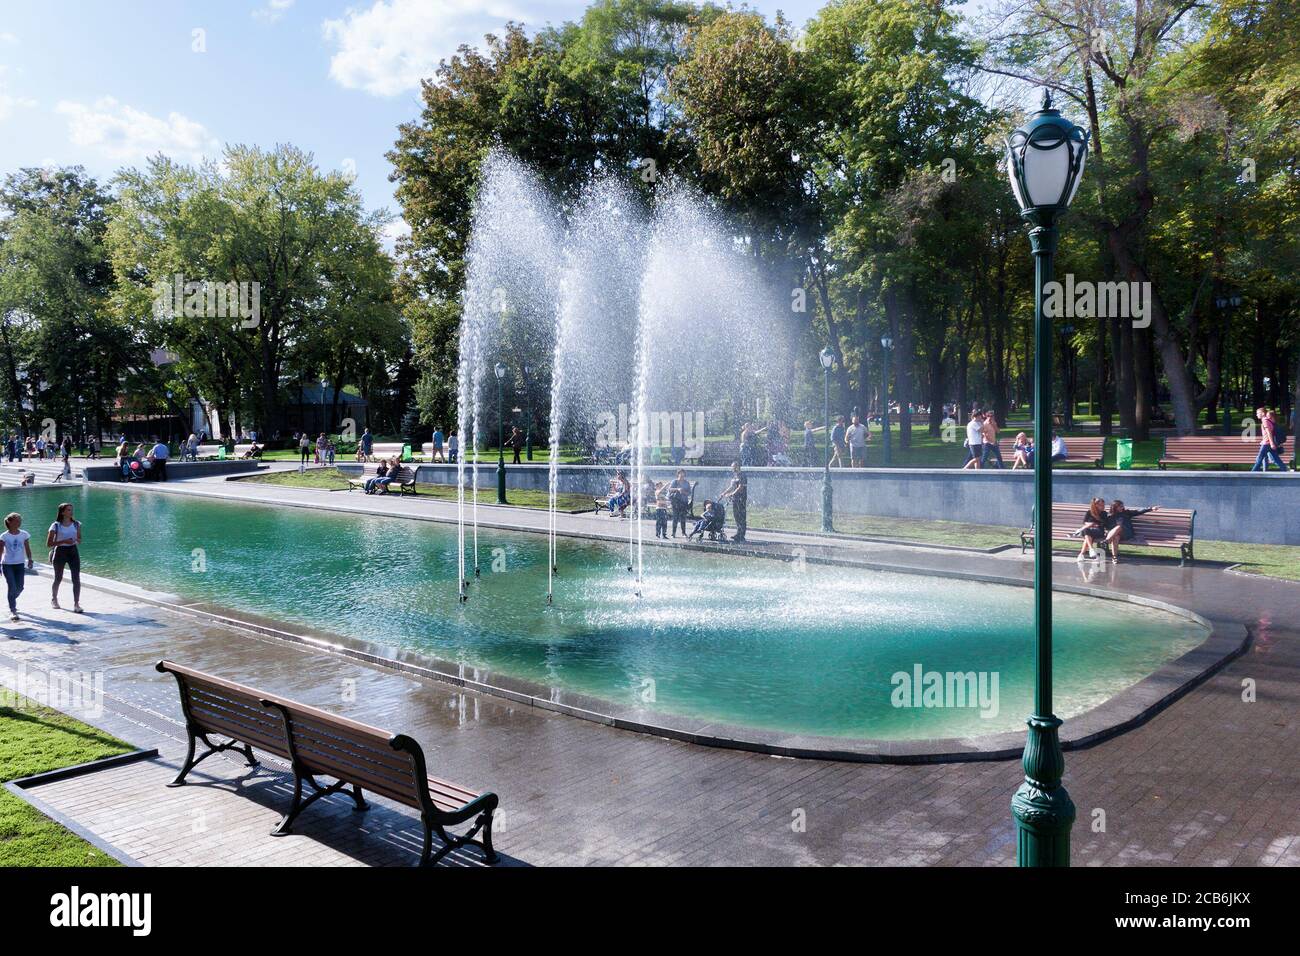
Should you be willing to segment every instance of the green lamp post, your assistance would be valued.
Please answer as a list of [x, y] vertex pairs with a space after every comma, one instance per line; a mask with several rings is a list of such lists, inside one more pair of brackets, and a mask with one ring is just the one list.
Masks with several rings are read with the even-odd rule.
[[826, 455], [822, 488], [822, 531], [828, 533], [834, 532], [832, 520], [832, 489], [830, 469], [830, 463], [832, 452], [832, 444], [830, 438], [831, 427], [829, 417], [829, 372], [833, 362], [833, 352], [827, 346], [819, 354], [820, 363], [824, 371], [824, 420], [826, 432]]
[[1044, 91], [1041, 108], [1020, 128], [1013, 132], [1006, 142], [1008, 173], [1022, 219], [1030, 226], [1029, 236], [1035, 263], [1035, 352], [1034, 419], [1038, 452], [1034, 455], [1035, 521], [1034, 578], [1035, 635], [1034, 652], [1035, 675], [1033, 712], [1028, 719], [1028, 734], [1023, 756], [1024, 780], [1010, 802], [1017, 830], [1017, 862], [1019, 866], [1069, 866], [1070, 833], [1077, 812], [1062, 782], [1064, 763], [1058, 732], [1061, 722], [1052, 709], [1052, 584], [1051, 543], [1052, 507], [1051, 457], [1052, 317], [1043, 311], [1044, 286], [1051, 282], [1057, 235], [1056, 219], [1064, 214], [1078, 189], [1088, 149], [1088, 134], [1053, 108], [1050, 91]]
[[497, 503], [502, 504], [507, 504], [506, 489], [506, 468], [504, 458], [504, 439], [503, 426], [504, 422], [503, 409], [503, 381], [506, 370], [505, 366], [499, 362], [493, 367], [498, 386], [498, 448], [499, 452], [497, 470]]
[[893, 344], [892, 337], [887, 333], [880, 338], [883, 354], [882, 371], [882, 428], [883, 450], [883, 465], [890, 466], [892, 462], [890, 421], [889, 382], [889, 359]]
[[526, 411], [525, 428], [526, 460], [530, 463], [533, 459], [533, 444], [531, 438], [531, 428], [533, 417], [532, 376], [532, 366], [526, 363], [522, 366], [524, 382]]

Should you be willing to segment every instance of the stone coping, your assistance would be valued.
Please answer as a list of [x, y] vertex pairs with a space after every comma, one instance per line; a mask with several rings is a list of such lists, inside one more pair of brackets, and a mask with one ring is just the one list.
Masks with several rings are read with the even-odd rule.
[[[800, 758], [889, 763], [919, 763], [1017, 759], [1024, 749], [1023, 732], [925, 740], [876, 740], [789, 733], [678, 716], [625, 705], [430, 656], [410, 649], [382, 645], [328, 631], [298, 626], [205, 602], [190, 602], [181, 597], [83, 573], [83, 582], [94, 587], [184, 614], [376, 665], [424, 677], [521, 704], [623, 729], [702, 745]], [[1149, 597], [1069, 584], [1055, 584], [1055, 591], [1135, 604], [1177, 615], [1208, 629], [1206, 640], [1091, 710], [1066, 720], [1061, 730], [1062, 747], [1068, 751], [1094, 745], [1143, 723], [1184, 695], [1246, 650], [1250, 635], [1241, 624], [1209, 620], [1190, 610]], [[1003, 575], [919, 567], [844, 557], [833, 558], [809, 554], [802, 559], [815, 563], [984, 582], [1014, 587], [1033, 587], [1031, 582]], [[715, 547], [707, 549], [787, 561], [792, 556], [757, 548]], [[540, 530], [479, 522], [483, 526], [519, 532], [546, 533]], [[566, 532], [564, 536], [609, 541], [605, 535]], [[423, 520], [443, 520], [432, 516], [417, 516]]]

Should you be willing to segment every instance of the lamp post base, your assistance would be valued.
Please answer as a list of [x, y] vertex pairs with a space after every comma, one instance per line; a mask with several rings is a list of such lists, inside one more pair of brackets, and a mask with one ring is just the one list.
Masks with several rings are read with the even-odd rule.
[[499, 461], [497, 469], [497, 502], [500, 504], [508, 504], [506, 496], [506, 469], [503, 461]]
[[831, 482], [828, 469], [824, 476], [822, 486], [822, 531], [828, 533], [834, 533], [832, 521], [833, 507], [833, 495]]
[[1070, 833], [1076, 817], [1076, 809], [1065, 788], [1060, 783], [1064, 768], [1064, 760], [1058, 737], [1059, 719], [1052, 715], [1042, 717], [1035, 715], [1028, 718], [1029, 730], [1023, 760], [1026, 778], [1012, 798], [1011, 807], [1017, 830], [1017, 865], [1021, 867], [1068, 867], [1070, 863]]

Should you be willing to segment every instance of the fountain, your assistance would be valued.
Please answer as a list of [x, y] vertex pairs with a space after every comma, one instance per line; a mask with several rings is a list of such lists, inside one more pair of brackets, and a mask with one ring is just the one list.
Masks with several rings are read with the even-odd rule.
[[[626, 565], [638, 597], [644, 580], [644, 540], [641, 493], [650, 450], [685, 442], [688, 431], [701, 441], [706, 416], [722, 411], [734, 419], [748, 412], [740, 397], [761, 396], [781, 404], [790, 376], [772, 373], [789, 367], [787, 308], [762, 279], [756, 264], [707, 202], [686, 186], [662, 183], [651, 213], [627, 187], [611, 177], [595, 178], [566, 211], [524, 165], [498, 150], [485, 162], [469, 248], [458, 382], [459, 428], [473, 427], [472, 489], [468, 516], [464, 454], [458, 467], [458, 539], [461, 550], [460, 595], [467, 595], [466, 528], [472, 529], [473, 567], [478, 571], [478, 451], [482, 437], [485, 371], [501, 360], [509, 369], [528, 363], [550, 377], [547, 604], [553, 603], [557, 556], [558, 465], [566, 437], [584, 447], [614, 446], [611, 467], [619, 468], [621, 451], [626, 449], [633, 490]], [[599, 421], [618, 423], [614, 435], [596, 428]]]

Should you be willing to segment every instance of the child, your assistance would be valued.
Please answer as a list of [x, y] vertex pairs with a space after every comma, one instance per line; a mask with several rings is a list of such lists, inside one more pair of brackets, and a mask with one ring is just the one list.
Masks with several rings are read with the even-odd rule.
[[698, 534], [702, 540], [706, 531], [710, 526], [714, 518], [714, 502], [711, 500], [705, 500], [703, 511], [694, 528], [687, 539], [689, 541]]
[[667, 489], [668, 484], [665, 480], [654, 484], [655, 514], [655, 537], [666, 539], [668, 535], [667, 531], [669, 502]]
[[24, 589], [25, 572], [33, 568], [33, 559], [29, 541], [30, 537], [29, 533], [21, 529], [21, 515], [15, 512], [8, 514], [4, 520], [5, 532], [0, 535], [0, 540], [3, 544], [3, 575], [5, 580], [11, 621], [15, 622], [19, 621], [16, 604], [17, 599]]

